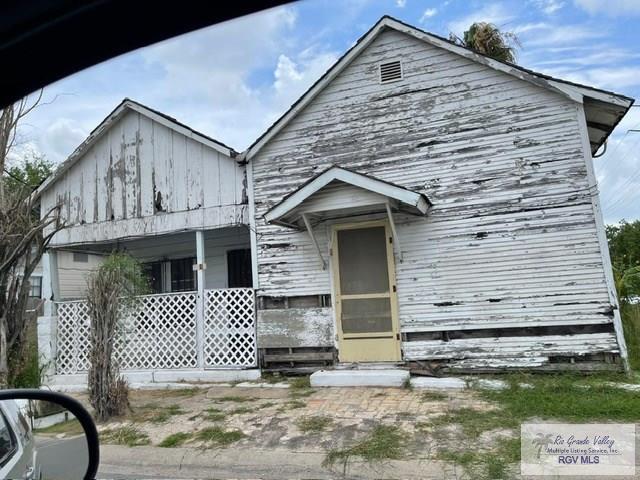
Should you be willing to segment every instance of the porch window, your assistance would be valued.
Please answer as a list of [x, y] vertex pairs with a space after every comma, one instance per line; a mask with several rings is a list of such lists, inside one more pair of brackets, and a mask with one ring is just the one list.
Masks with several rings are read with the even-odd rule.
[[163, 293], [193, 291], [197, 289], [196, 275], [193, 269], [195, 258], [189, 257], [187, 258], [152, 262], [144, 264], [144, 269], [148, 279], [150, 288], [152, 293]]
[[184, 258], [186, 259], [171, 260], [171, 292], [177, 292], [192, 291], [196, 290], [196, 275], [193, 269], [193, 265], [195, 264], [195, 258]]
[[162, 262], [153, 262], [151, 263], [147, 263], [143, 265], [144, 270], [147, 276], [151, 292], [155, 294], [159, 293], [163, 293], [162, 268]]

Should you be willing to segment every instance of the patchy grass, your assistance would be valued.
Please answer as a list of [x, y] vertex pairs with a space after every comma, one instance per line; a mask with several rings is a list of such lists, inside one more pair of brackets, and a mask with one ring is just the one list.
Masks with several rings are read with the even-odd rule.
[[427, 391], [423, 393], [422, 392], [421, 399], [424, 401], [443, 401], [448, 400], [448, 396], [446, 393], [435, 391]]
[[413, 390], [413, 386], [411, 383], [411, 379], [409, 376], [403, 383], [402, 388], [409, 390]]
[[251, 397], [236, 396], [232, 395], [227, 395], [229, 396], [224, 396], [216, 399], [217, 402], [234, 402], [239, 403], [248, 402], [256, 400], [255, 398]]
[[283, 376], [279, 374], [269, 373], [262, 373], [261, 380], [266, 383], [273, 384], [279, 383], [284, 381], [286, 380]]
[[231, 410], [229, 411], [229, 415], [237, 415], [250, 413], [255, 412], [255, 408], [253, 408], [242, 406], [244, 407], [239, 407]]
[[627, 343], [629, 363], [632, 369], [637, 371], [640, 370], [640, 305], [632, 304], [621, 304], [621, 315], [625, 339]]
[[[516, 374], [500, 377], [508, 382], [509, 388], [502, 390], [478, 389], [475, 394], [497, 406], [495, 410], [479, 411], [468, 408], [453, 410], [428, 422], [433, 436], [443, 436], [446, 444], [447, 437], [457, 433], [448, 433], [439, 426], [458, 424], [468, 442], [456, 440], [460, 448], [440, 451], [438, 455], [440, 459], [456, 463], [464, 468], [470, 479], [498, 479], [509, 478], [511, 465], [520, 461], [520, 441], [518, 436], [520, 425], [533, 418], [544, 420], [574, 423], [607, 422], [615, 421], [629, 423], [640, 421], [640, 397], [637, 393], [606, 385], [608, 381], [629, 381], [624, 375], [607, 374], [586, 376], [565, 373], [552, 375]], [[500, 439], [484, 451], [465, 447], [478, 444], [474, 441], [484, 433], [497, 429], [512, 430], [514, 437]], [[527, 383], [531, 388], [520, 386]]]
[[48, 427], [36, 429], [34, 430], [36, 434], [42, 434], [47, 435], [52, 434], [62, 434], [77, 435], [84, 434], [84, 430], [82, 426], [76, 418], [52, 425]]
[[322, 416], [313, 416], [309, 417], [303, 417], [297, 420], [296, 424], [300, 431], [304, 433], [320, 432], [324, 430], [332, 424], [332, 419], [328, 417]]
[[196, 433], [196, 438], [210, 445], [227, 446], [240, 440], [246, 436], [244, 433], [239, 430], [230, 430], [228, 431], [216, 426], [217, 427], [209, 427], [201, 430]]
[[191, 439], [193, 435], [187, 432], [180, 432], [169, 435], [158, 444], [159, 447], [168, 448], [173, 448], [181, 446], [187, 441]]
[[210, 408], [208, 409], [202, 413], [201, 417], [209, 421], [221, 421], [227, 418], [227, 414], [221, 410], [214, 408]]
[[277, 404], [274, 402], [267, 402], [260, 405], [260, 408], [269, 408], [274, 406]]
[[202, 389], [194, 387], [189, 387], [191, 388], [187, 388], [171, 390], [167, 391], [166, 395], [168, 396], [191, 397], [196, 395], [202, 391]]
[[174, 416], [189, 413], [182, 409], [179, 405], [173, 404], [166, 406], [160, 406], [155, 403], [151, 403], [142, 406], [137, 409], [131, 417], [132, 421], [137, 422], [165, 423]]
[[396, 426], [382, 425], [377, 425], [368, 436], [361, 441], [348, 448], [330, 450], [327, 454], [323, 462], [323, 466], [330, 466], [340, 462], [346, 467], [347, 464], [352, 457], [358, 457], [370, 463], [388, 460], [401, 459], [404, 455], [404, 444], [405, 433]]
[[310, 377], [308, 376], [300, 376], [290, 379], [289, 380], [289, 384], [291, 389], [309, 389], [311, 386], [310, 381]]
[[299, 389], [290, 389], [289, 394], [290, 398], [296, 399], [297, 398], [304, 398], [308, 397], [314, 393], [315, 393], [315, 390], [306, 388], [303, 388]]
[[146, 445], [151, 443], [148, 435], [141, 431], [136, 427], [132, 425], [128, 425], [120, 427], [104, 430], [100, 433], [100, 437], [101, 441], [108, 444], [125, 445], [130, 447]]
[[298, 400], [292, 400], [285, 403], [281, 406], [279, 407], [277, 411], [280, 412], [284, 412], [295, 409], [298, 409], [306, 407], [306, 403], [304, 401]]
[[438, 452], [437, 457], [440, 460], [456, 464], [462, 467], [470, 478], [481, 480], [506, 480], [511, 478], [510, 470], [511, 466], [520, 461], [520, 438], [514, 438], [510, 439], [500, 439], [492, 450], [488, 452], [483, 452], [475, 450], [471, 450], [459, 451], [446, 449]]

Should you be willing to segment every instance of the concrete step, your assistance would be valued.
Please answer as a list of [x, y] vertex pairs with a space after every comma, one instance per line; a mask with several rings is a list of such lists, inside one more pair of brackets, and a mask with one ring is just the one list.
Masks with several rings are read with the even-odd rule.
[[381, 369], [367, 370], [359, 369], [357, 370], [321, 370], [314, 373], [310, 376], [310, 382], [312, 387], [403, 387], [409, 379], [410, 375], [408, 371], [399, 369]]

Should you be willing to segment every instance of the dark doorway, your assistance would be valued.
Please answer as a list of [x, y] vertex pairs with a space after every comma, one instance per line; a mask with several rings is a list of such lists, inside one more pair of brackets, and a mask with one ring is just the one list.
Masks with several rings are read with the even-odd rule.
[[239, 249], [237, 250], [231, 250], [227, 251], [228, 288], [249, 288], [253, 286], [252, 279], [251, 256], [251, 249]]

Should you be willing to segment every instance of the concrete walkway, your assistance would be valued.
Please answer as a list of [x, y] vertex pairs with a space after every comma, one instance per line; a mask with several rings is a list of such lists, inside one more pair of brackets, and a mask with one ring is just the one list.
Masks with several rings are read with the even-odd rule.
[[143, 478], [147, 477], [174, 478], [224, 478], [278, 480], [285, 478], [308, 479], [332, 479], [344, 477], [351, 479], [422, 479], [426, 480], [456, 478], [456, 472], [449, 466], [429, 459], [416, 459], [404, 461], [388, 461], [381, 464], [368, 464], [356, 460], [350, 461], [345, 472], [342, 465], [337, 465], [331, 469], [323, 467], [324, 454], [316, 452], [294, 451], [287, 449], [260, 449], [243, 447], [212, 450], [205, 450], [193, 448], [177, 448], [143, 447], [129, 448], [124, 446], [106, 445], [101, 450], [101, 464], [98, 477]]

